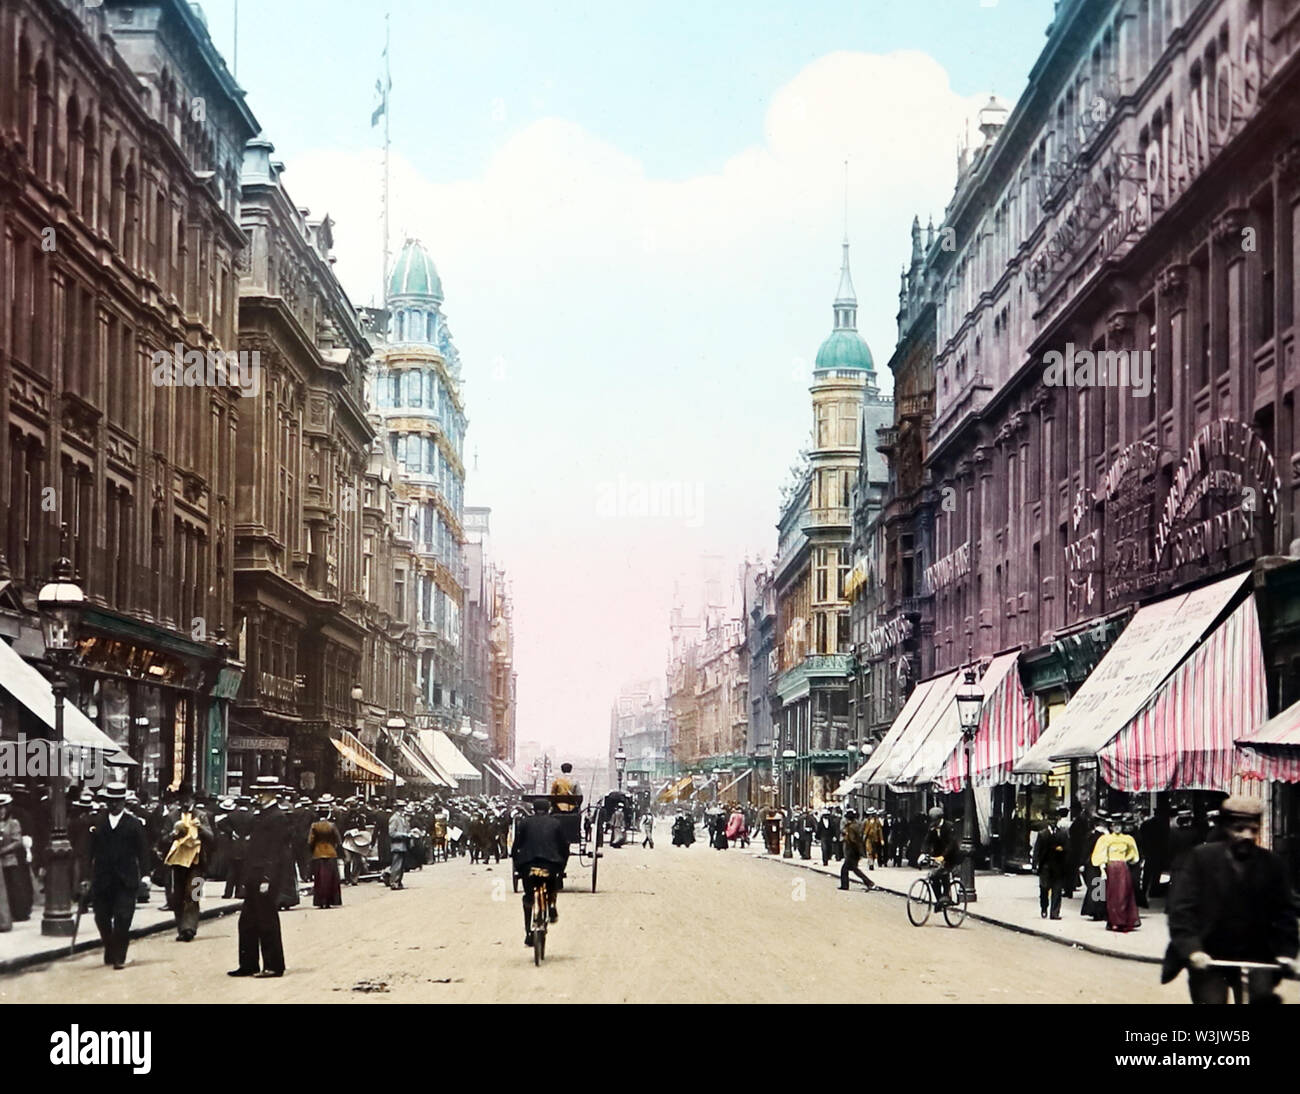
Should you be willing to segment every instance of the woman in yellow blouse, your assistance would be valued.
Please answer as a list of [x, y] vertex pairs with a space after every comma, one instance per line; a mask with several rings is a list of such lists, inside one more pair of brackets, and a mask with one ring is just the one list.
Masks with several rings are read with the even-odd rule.
[[1140, 926], [1135, 894], [1129, 863], [1136, 864], [1140, 857], [1136, 842], [1131, 835], [1117, 830], [1100, 835], [1094, 847], [1090, 862], [1105, 872], [1106, 881], [1106, 899], [1107, 929], [1125, 932], [1130, 931]]
[[338, 864], [339, 851], [342, 845], [342, 838], [337, 826], [330, 817], [330, 809], [328, 803], [317, 807], [317, 818], [311, 827], [308, 839], [312, 854], [314, 907], [319, 908], [328, 908], [342, 904]]

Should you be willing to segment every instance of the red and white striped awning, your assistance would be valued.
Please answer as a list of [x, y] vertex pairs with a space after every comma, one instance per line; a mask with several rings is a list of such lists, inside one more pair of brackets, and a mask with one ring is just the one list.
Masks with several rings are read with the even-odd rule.
[[1243, 779], [1269, 781], [1300, 782], [1300, 702], [1297, 702], [1262, 724], [1257, 730], [1236, 738], [1241, 751], [1241, 774]]
[[1241, 765], [1235, 741], [1267, 717], [1267, 695], [1258, 616], [1253, 597], [1248, 597], [1180, 666], [1121, 731], [1097, 755], [1100, 773], [1107, 784], [1124, 792], [1151, 792], [1178, 789], [1231, 790], [1234, 771]]
[[[980, 724], [974, 739], [971, 760], [971, 780], [976, 787], [989, 787], [1006, 784], [1026, 785], [1044, 780], [1044, 776], [1037, 773], [1016, 774], [1013, 770], [1016, 762], [1037, 740], [1042, 729], [1036, 700], [1024, 691], [1018, 669], [1018, 652], [996, 656], [978, 685], [985, 695]], [[952, 793], [965, 789], [967, 773], [965, 750], [960, 743], [952, 751], [935, 781], [943, 791]]]

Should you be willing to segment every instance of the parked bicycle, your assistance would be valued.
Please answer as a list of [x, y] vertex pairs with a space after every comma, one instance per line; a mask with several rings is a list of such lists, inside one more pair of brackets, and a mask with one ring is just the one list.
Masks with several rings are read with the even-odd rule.
[[[945, 884], [932, 882], [930, 875], [918, 878], [909, 889], [907, 897], [907, 913], [912, 926], [923, 926], [934, 911], [939, 910], [949, 927], [960, 927], [967, 916], [968, 896], [959, 879], [949, 872]], [[930, 858], [922, 858], [919, 863], [923, 867], [932, 867], [936, 864]]]

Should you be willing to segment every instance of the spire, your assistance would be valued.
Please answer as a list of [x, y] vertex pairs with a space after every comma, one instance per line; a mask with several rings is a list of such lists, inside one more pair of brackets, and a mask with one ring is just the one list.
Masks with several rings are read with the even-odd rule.
[[921, 265], [923, 260], [921, 238], [921, 230], [919, 222], [919, 217], [914, 216], [911, 231], [912, 250], [911, 259], [912, 269]]
[[856, 330], [856, 317], [857, 303], [855, 291], [851, 278], [849, 260], [849, 243], [846, 238], [842, 244], [842, 265], [840, 282], [834, 303], [835, 322], [834, 329]]

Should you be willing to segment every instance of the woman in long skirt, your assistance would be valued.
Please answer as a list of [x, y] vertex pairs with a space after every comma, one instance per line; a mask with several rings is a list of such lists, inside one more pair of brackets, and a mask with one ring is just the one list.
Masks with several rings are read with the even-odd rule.
[[1105, 869], [1106, 883], [1106, 917], [1108, 930], [1127, 932], [1140, 926], [1135, 892], [1128, 864], [1139, 859], [1136, 843], [1132, 836], [1118, 831], [1099, 838], [1093, 852], [1092, 865]]
[[1086, 853], [1083, 868], [1084, 893], [1081, 908], [1081, 915], [1097, 921], [1106, 919], [1105, 878], [1103, 867], [1093, 863], [1093, 853], [1101, 840], [1109, 836], [1109, 830], [1105, 823], [1100, 822], [1094, 826], [1091, 834], [1092, 846]]
[[342, 840], [338, 828], [330, 818], [328, 806], [317, 809], [317, 818], [311, 827], [308, 842], [312, 853], [314, 907], [323, 909], [342, 905], [341, 890], [338, 867], [338, 855]]

